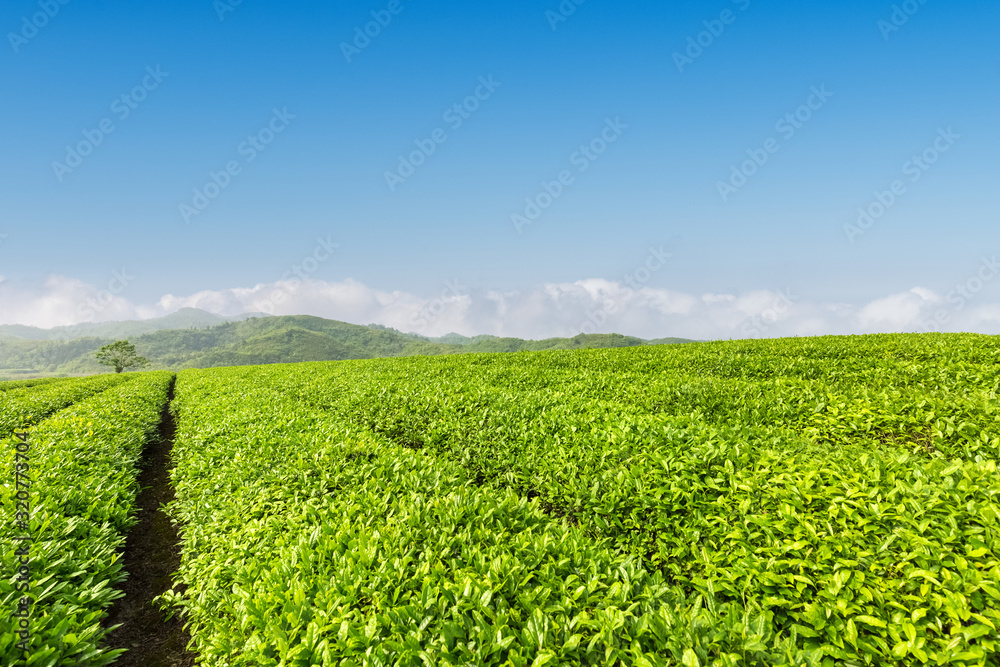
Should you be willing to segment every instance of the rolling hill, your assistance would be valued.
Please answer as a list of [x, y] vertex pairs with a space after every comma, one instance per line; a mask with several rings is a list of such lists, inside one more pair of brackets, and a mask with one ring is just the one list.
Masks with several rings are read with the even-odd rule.
[[63, 338], [72, 327], [47, 330], [13, 325], [0, 326], [0, 378], [23, 378], [56, 374], [77, 375], [106, 372], [94, 359], [94, 352], [104, 344], [126, 338], [136, 345], [138, 352], [150, 360], [150, 369], [180, 369], [259, 364], [481, 352], [511, 352], [541, 350], [598, 348], [693, 342], [685, 339], [668, 338], [651, 341], [615, 334], [581, 334], [572, 338], [554, 338], [536, 341], [483, 335], [472, 337], [451, 334], [438, 338], [430, 338], [377, 325], [362, 326], [311, 316], [244, 316], [237, 320], [230, 320], [196, 309], [185, 309], [170, 316], [154, 320], [81, 325], [84, 335], [70, 339]]

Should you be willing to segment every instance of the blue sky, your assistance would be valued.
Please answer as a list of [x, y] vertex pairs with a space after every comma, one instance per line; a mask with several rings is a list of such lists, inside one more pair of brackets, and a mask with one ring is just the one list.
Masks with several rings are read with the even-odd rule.
[[[537, 337], [589, 330], [712, 338], [919, 329], [937, 315], [941, 329], [1000, 333], [1000, 282], [980, 266], [997, 250], [1000, 49], [995, 38], [1000, 4], [982, 1], [792, 3], [731, 0], [668, 3], [537, 0], [457, 5], [417, 0], [334, 3], [186, 0], [164, 3], [93, 0], [14, 0], [0, 9], [0, 77], [6, 90], [0, 151], [0, 321], [45, 325], [160, 315], [188, 304], [227, 314], [265, 308], [279, 314], [305, 313], [424, 332], [500, 333]], [[400, 158], [420, 164], [405, 178], [399, 177]], [[858, 228], [859, 208], [880, 214]]]

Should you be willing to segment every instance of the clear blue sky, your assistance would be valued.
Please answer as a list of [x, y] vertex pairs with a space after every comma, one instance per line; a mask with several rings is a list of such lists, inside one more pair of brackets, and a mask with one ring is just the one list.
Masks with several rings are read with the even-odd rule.
[[[559, 0], [458, 3], [374, 0], [342, 3], [182, 0], [165, 3], [94, 0], [11, 0], [0, 11], [4, 130], [0, 138], [0, 273], [7, 284], [8, 318], [46, 277], [57, 274], [102, 289], [121, 266], [135, 277], [119, 296], [132, 304], [274, 282], [314, 250], [319, 235], [340, 244], [335, 256], [308, 275], [316, 280], [433, 298], [454, 278], [472, 293], [524, 292], [591, 279], [618, 281], [645, 263], [651, 244], [672, 255], [641, 287], [689, 296], [789, 289], [803, 302], [856, 307], [920, 286], [942, 296], [975, 272], [983, 256], [998, 251], [1000, 63], [1000, 3], [983, 1], [912, 0], [893, 18], [894, 2], [699, 1], [617, 3], [587, 0], [558, 22]], [[541, 215], [518, 233], [511, 219], [565, 170], [573, 180]], [[887, 211], [851, 243], [844, 228], [898, 179], [905, 187]], [[185, 221], [179, 209], [231, 161], [240, 171], [204, 210]], [[437, 131], [446, 138], [412, 175], [390, 189], [385, 174]], [[103, 123], [115, 126], [71, 172], [52, 166]], [[275, 109], [295, 115], [252, 162], [246, 138], [268, 127]], [[724, 199], [718, 185], [749, 157], [748, 150], [768, 160]], [[368, 44], [345, 55], [344, 48], [374, 17], [390, 20]], [[484, 98], [460, 125], [444, 112], [478, 92]], [[574, 153], [603, 133], [616, 138], [594, 161]], [[926, 170], [904, 165], [950, 131]], [[981, 304], [1000, 302], [1000, 279], [975, 294]], [[794, 133], [776, 122], [799, 111]]]

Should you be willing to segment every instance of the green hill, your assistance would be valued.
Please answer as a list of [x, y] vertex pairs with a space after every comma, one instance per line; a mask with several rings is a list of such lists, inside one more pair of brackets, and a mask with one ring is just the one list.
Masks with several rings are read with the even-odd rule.
[[73, 375], [107, 372], [94, 358], [94, 352], [103, 345], [127, 337], [151, 363], [150, 369], [206, 368], [224, 366], [480, 352], [507, 352], [640, 346], [648, 344], [693, 342], [685, 339], [663, 339], [648, 341], [619, 334], [581, 334], [572, 338], [554, 338], [536, 341], [485, 335], [472, 337], [451, 334], [438, 338], [429, 338], [377, 325], [362, 326], [311, 316], [252, 317], [238, 321], [225, 321], [217, 316], [194, 309], [186, 309], [166, 318], [141, 322], [124, 322], [93, 325], [86, 337], [60, 341], [67, 328], [48, 330], [15, 326], [0, 327], [0, 379], [62, 374]]

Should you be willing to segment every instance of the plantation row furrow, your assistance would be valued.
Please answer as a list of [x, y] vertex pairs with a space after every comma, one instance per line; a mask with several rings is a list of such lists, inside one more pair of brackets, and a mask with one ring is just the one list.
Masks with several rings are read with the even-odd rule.
[[[872, 442], [843, 436], [853, 431], [832, 413], [825, 436], [748, 418], [706, 421], [700, 413], [648, 414], [632, 406], [576, 398], [575, 385], [567, 380], [556, 390], [495, 385], [496, 378], [532, 375], [523, 368], [534, 363], [544, 369], [546, 354], [524, 359], [473, 360], [385, 360], [258, 370], [267, 387], [396, 443], [463, 466], [470, 478], [497, 492], [514, 491], [599, 538], [611, 538], [692, 595], [696, 592], [745, 608], [742, 613], [770, 618], [772, 635], [793, 641], [797, 647], [859, 664], [982, 664], [995, 659], [1000, 646], [1000, 561], [1000, 491], [996, 485], [995, 430], [985, 429], [988, 459], [977, 450], [955, 460], [903, 446], [872, 446]], [[578, 359], [610, 357], [619, 352], [580, 352]]]
[[[0, 501], [5, 515], [0, 532], [3, 548], [0, 558], [0, 603], [5, 611], [0, 620], [0, 663], [11, 664], [20, 659], [32, 666], [94, 666], [111, 664], [121, 650], [111, 651], [101, 647], [105, 631], [101, 624], [112, 601], [121, 595], [114, 589], [125, 577], [119, 556], [128, 530], [132, 526], [138, 464], [146, 442], [155, 434], [174, 374], [160, 371], [127, 377], [127, 382], [112, 376], [85, 384], [91, 394], [103, 387], [106, 391], [82, 400], [28, 429], [29, 452], [15, 460], [17, 438], [0, 439], [0, 467], [7, 476], [16, 468], [25, 470], [31, 487], [21, 495], [12, 483], [0, 486]], [[25, 597], [30, 600], [23, 615], [14, 615]], [[20, 501], [29, 503], [30, 515], [25, 515]]]
[[768, 611], [755, 616], [709, 595], [687, 595], [609, 544], [565, 525], [513, 491], [472, 486], [461, 466], [416, 452], [329, 414], [320, 413], [268, 386], [270, 368], [182, 371], [174, 404], [179, 422], [173, 477], [177, 498], [169, 510], [181, 526], [183, 549], [179, 580], [187, 590], [172, 596], [187, 616], [199, 655], [209, 665], [568, 665], [799, 665], [810, 657], [786, 638], [775, 636]]
[[0, 438], [6, 437], [18, 430], [24, 430], [40, 422], [50, 415], [76, 402], [107, 390], [131, 379], [128, 375], [107, 375], [74, 379], [0, 392]]

